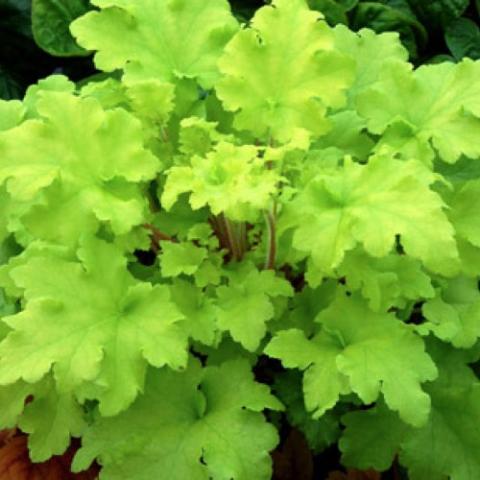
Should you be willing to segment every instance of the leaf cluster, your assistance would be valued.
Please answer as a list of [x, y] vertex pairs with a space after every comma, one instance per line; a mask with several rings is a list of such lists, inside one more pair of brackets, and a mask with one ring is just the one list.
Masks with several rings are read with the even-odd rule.
[[469, 59], [414, 68], [397, 34], [333, 27], [303, 0], [278, 0], [257, 10], [250, 22], [241, 24], [225, 0], [94, 0], [95, 8], [71, 23], [71, 33], [81, 47], [94, 53], [95, 65], [104, 75], [76, 84], [63, 75], [52, 75], [29, 87], [22, 100], [0, 101], [0, 405], [0, 428], [17, 427], [28, 435], [29, 456], [38, 463], [65, 452], [74, 436], [82, 441], [71, 467], [78, 473], [98, 461], [103, 480], [227, 480], [266, 480], [272, 476], [271, 452], [278, 444], [281, 425], [289, 424], [302, 431], [316, 453], [338, 441], [345, 466], [385, 471], [397, 460], [414, 480], [472, 480], [480, 477], [477, 361], [480, 332], [480, 168], [480, 111], [479, 62]]

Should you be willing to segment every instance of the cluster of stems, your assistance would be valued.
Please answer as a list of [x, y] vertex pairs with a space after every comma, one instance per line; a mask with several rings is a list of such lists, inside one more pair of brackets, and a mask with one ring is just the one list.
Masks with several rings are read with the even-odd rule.
[[217, 216], [212, 216], [210, 220], [212, 226], [220, 242], [220, 247], [227, 250], [230, 256], [233, 261], [240, 261], [243, 257], [248, 249], [247, 228], [246, 222], [234, 222], [229, 220], [223, 213]]

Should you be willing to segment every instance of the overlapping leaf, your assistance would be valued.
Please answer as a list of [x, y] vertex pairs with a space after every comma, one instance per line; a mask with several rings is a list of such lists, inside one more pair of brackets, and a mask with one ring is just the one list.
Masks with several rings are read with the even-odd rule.
[[80, 45], [89, 50], [96, 50], [95, 61], [97, 68], [108, 72], [117, 69], [125, 69], [125, 80], [144, 80], [155, 79], [174, 82], [184, 77], [197, 79], [205, 87], [210, 87], [218, 76], [217, 61], [227, 43], [238, 27], [226, 0], [166, 0], [162, 1], [142, 0], [96, 0], [91, 2], [101, 10], [91, 12], [72, 23], [71, 30]]
[[0, 387], [0, 401], [3, 407], [0, 417], [0, 429], [20, 427], [22, 431], [29, 434], [28, 442], [30, 457], [37, 462], [44, 461], [57, 454], [63, 454], [69, 445], [71, 435], [80, 436], [86, 424], [83, 410], [71, 393], [60, 393], [56, 392], [53, 380], [50, 375], [37, 384], [30, 384], [23, 381], [19, 381], [10, 385]]
[[11, 101], [0, 100], [0, 131], [7, 130], [16, 126], [21, 123], [24, 117], [25, 113], [25, 109], [20, 101], [13, 100]]
[[160, 258], [161, 269], [163, 277], [175, 277], [183, 273], [189, 275], [194, 274], [198, 269], [200, 265], [205, 259], [207, 255], [207, 250], [203, 248], [195, 246], [194, 244], [185, 242], [181, 243], [177, 243], [166, 241], [162, 243], [162, 254]]
[[0, 401], [4, 407], [3, 407], [0, 417], [0, 426], [1, 430], [13, 428], [17, 425], [18, 419], [23, 411], [27, 397], [32, 394], [35, 388], [31, 385], [22, 381], [20, 381], [10, 385], [0, 387]]
[[289, 423], [303, 432], [311, 449], [315, 452], [320, 452], [338, 440], [340, 432], [339, 416], [332, 412], [328, 412], [318, 419], [312, 418], [311, 413], [306, 410], [302, 390], [302, 377], [299, 371], [289, 370], [282, 374], [278, 375], [273, 388], [281, 401], [285, 404]]
[[363, 296], [368, 299], [370, 308], [375, 311], [387, 311], [391, 306], [404, 307], [407, 300], [417, 300], [423, 298], [432, 298], [435, 294], [430, 278], [421, 268], [420, 262], [408, 256], [396, 255], [391, 255], [381, 258], [373, 258], [358, 249], [348, 253], [338, 270], [339, 275], [345, 277], [347, 286], [354, 290], [361, 290]]
[[217, 122], [209, 122], [199, 117], [190, 117], [182, 120], [180, 125], [179, 140], [179, 148], [180, 152], [188, 156], [198, 155], [199, 156], [205, 156], [214, 148], [212, 147], [222, 141], [234, 141], [234, 136], [229, 137], [217, 131]]
[[83, 446], [73, 463], [76, 469], [86, 468], [94, 458], [98, 457], [103, 466], [101, 478], [107, 480], [128, 478], [132, 480], [145, 480], [154, 478], [158, 480], [222, 480], [226, 478], [236, 480], [267, 480], [271, 478], [271, 463], [268, 452], [275, 447], [278, 440], [274, 427], [268, 424], [260, 412], [265, 408], [278, 409], [282, 406], [269, 392], [266, 386], [255, 383], [248, 362], [243, 360], [233, 360], [216, 367], [208, 367], [202, 370], [197, 361], [191, 361], [187, 370], [181, 373], [175, 373], [170, 370], [151, 371], [148, 377], [145, 392], [129, 410], [112, 419], [99, 419], [84, 437]]
[[385, 66], [380, 82], [359, 96], [357, 104], [359, 113], [367, 118], [370, 131], [376, 134], [383, 134], [380, 144], [395, 152], [399, 152], [407, 159], [413, 156], [430, 165], [437, 151], [442, 160], [449, 163], [455, 163], [462, 154], [472, 158], [480, 157], [480, 148], [476, 140], [480, 132], [480, 88], [475, 80], [480, 72], [480, 64], [466, 59], [457, 64], [447, 62], [437, 65], [422, 66], [413, 72], [409, 64], [397, 62]]
[[314, 412], [314, 416], [319, 417], [336, 404], [342, 394], [354, 392], [367, 404], [376, 401], [381, 391], [388, 406], [397, 411], [405, 421], [414, 425], [423, 425], [427, 420], [430, 408], [430, 397], [421, 389], [421, 383], [435, 378], [437, 373], [434, 363], [425, 352], [422, 340], [392, 314], [371, 312], [359, 296], [348, 297], [341, 293], [331, 306], [319, 313], [317, 320], [322, 326], [322, 330], [311, 339], [307, 339], [302, 331], [295, 329], [278, 332], [265, 350], [268, 355], [280, 359], [285, 367], [305, 370], [303, 387], [307, 409]]
[[463, 182], [458, 186], [448, 200], [450, 208], [448, 213], [451, 221], [455, 228], [457, 235], [464, 239], [476, 247], [480, 247], [480, 180], [471, 180]]
[[335, 40], [335, 46], [343, 53], [352, 57], [355, 61], [355, 76], [353, 84], [347, 89], [348, 103], [348, 107], [355, 108], [355, 101], [358, 95], [367, 89], [373, 86], [379, 81], [382, 69], [386, 63], [398, 61], [406, 61], [408, 58], [408, 53], [402, 45], [396, 32], [389, 32], [378, 34], [368, 29], [363, 29], [358, 32], [354, 32], [343, 25], [337, 25], [334, 30]]
[[442, 480], [447, 477], [456, 480], [474, 480], [480, 473], [480, 464], [477, 452], [480, 447], [480, 434], [476, 421], [480, 416], [480, 390], [474, 374], [467, 365], [468, 355], [451, 351], [448, 347], [438, 346], [435, 360], [440, 366], [440, 378], [426, 388], [432, 399], [432, 412], [426, 424], [418, 429], [409, 427], [401, 422], [396, 414], [390, 411], [382, 404], [369, 411], [348, 413], [343, 420], [347, 427], [344, 436], [340, 442], [344, 463], [361, 468], [373, 467], [381, 471], [388, 469], [395, 455], [399, 453], [400, 463], [408, 469], [408, 478], [415, 480]]
[[314, 144], [316, 148], [322, 148], [326, 150], [334, 150], [340, 159], [346, 154], [358, 159], [363, 160], [367, 158], [371, 152], [375, 144], [368, 136], [365, 131], [366, 129], [366, 122], [355, 111], [347, 110], [330, 116], [329, 117], [332, 129], [326, 135], [322, 137]]
[[63, 454], [70, 444], [71, 436], [79, 437], [83, 432], [86, 426], [83, 409], [71, 393], [58, 393], [55, 389], [52, 379], [48, 379], [35, 389], [34, 398], [26, 407], [19, 421], [19, 426], [23, 432], [30, 434], [28, 442], [30, 458], [38, 463], [47, 460], [53, 456]]
[[443, 211], [444, 205], [441, 197], [430, 189], [429, 185], [433, 180], [416, 161], [404, 162], [387, 157], [372, 157], [367, 165], [361, 165], [347, 161], [342, 168], [317, 175], [287, 207], [285, 222], [297, 227], [293, 237], [293, 246], [300, 251], [310, 254], [315, 267], [325, 274], [330, 272], [342, 262], [346, 251], [352, 250], [358, 243], [362, 244], [366, 252], [375, 257], [384, 257], [394, 249], [396, 235], [400, 235], [400, 242], [407, 254], [422, 261], [427, 268], [437, 272], [452, 274], [458, 269], [458, 254], [453, 236], [454, 230]]
[[480, 336], [480, 294], [477, 280], [461, 276], [448, 281], [443, 288], [439, 289], [435, 298], [429, 300], [423, 306], [423, 313], [427, 321], [417, 327], [419, 332], [426, 334], [431, 331], [440, 339], [451, 342], [457, 348], [472, 348]]
[[258, 271], [253, 265], [246, 263], [236, 270], [230, 273], [228, 286], [221, 286], [217, 288], [218, 304], [217, 318], [219, 328], [230, 333], [233, 339], [241, 343], [246, 350], [253, 351], [258, 347], [266, 332], [266, 322], [274, 317], [275, 311], [271, 299], [277, 297], [288, 297], [293, 295], [293, 290], [290, 284], [285, 280], [276, 276], [274, 272], [270, 270]]
[[[143, 136], [140, 123], [124, 110], [104, 111], [93, 98], [80, 99], [68, 93], [52, 92], [43, 92], [35, 105], [40, 118], [26, 121], [16, 128], [4, 132], [0, 137], [0, 182], [6, 182], [8, 192], [15, 201], [36, 206], [25, 217], [25, 224], [36, 238], [51, 240], [70, 245], [77, 243], [81, 231], [94, 232], [100, 221], [108, 222], [116, 234], [127, 233], [133, 226], [142, 222], [146, 208], [145, 198], [139, 185], [134, 183], [151, 179], [160, 167], [159, 161], [143, 147]], [[76, 221], [65, 222], [65, 217]]]
[[353, 68], [351, 62], [333, 48], [334, 40], [333, 34], [325, 22], [319, 20], [319, 14], [309, 10], [304, 0], [276, 0], [272, 5], [261, 8], [256, 13], [249, 28], [241, 30], [227, 46], [219, 64], [224, 77], [217, 86], [218, 95], [227, 109], [236, 112], [234, 124], [237, 129], [249, 131], [265, 140], [269, 138], [282, 142], [289, 140], [295, 127], [306, 128], [319, 136], [328, 130], [328, 123], [325, 118], [326, 107], [338, 107], [345, 101], [345, 90], [353, 76]]
[[[29, 88], [23, 102], [0, 102], [0, 403], [0, 428], [16, 425], [30, 436], [30, 456], [38, 461], [65, 450], [72, 437], [83, 436], [75, 468], [85, 468], [96, 458], [103, 467], [99, 477], [106, 480], [266, 480], [272, 477], [270, 453], [279, 439], [273, 425], [267, 423], [261, 411], [282, 408], [266, 387], [254, 382], [254, 374], [268, 375], [288, 410], [283, 420], [302, 430], [316, 452], [339, 439], [339, 413], [358, 408], [343, 418], [346, 429], [340, 445], [345, 464], [384, 471], [396, 457], [413, 480], [479, 480], [478, 377], [467, 365], [478, 361], [480, 246], [479, 212], [480, 64], [470, 61], [413, 68], [396, 35], [328, 27], [321, 14], [307, 9], [335, 3], [300, 0], [273, 0], [240, 29], [225, 0], [92, 0], [95, 9], [73, 24], [72, 30], [84, 47], [96, 51], [95, 62], [105, 72], [76, 84], [63, 75], [54, 75]], [[404, 12], [408, 25], [401, 38], [408, 41], [417, 24], [405, 0], [376, 5], [362, 1], [352, 16], [357, 25], [364, 14], [378, 13], [371, 26], [383, 29], [391, 12]], [[431, 2], [450, 6], [456, 16], [467, 0]], [[278, 374], [278, 363], [259, 354], [281, 360], [286, 370]], [[339, 1], [346, 12], [359, 2]]]
[[126, 270], [126, 259], [112, 245], [92, 239], [85, 242], [79, 253], [82, 264], [57, 258], [51, 255], [33, 257], [24, 265], [13, 270], [11, 274], [16, 284], [25, 291], [26, 307], [19, 313], [4, 319], [13, 330], [0, 345], [0, 384], [7, 385], [21, 379], [31, 383], [39, 381], [52, 367], [59, 392], [68, 392], [89, 383], [85, 395], [99, 399], [102, 413], [112, 415], [126, 408], [142, 388], [147, 362], [157, 366], [169, 365], [177, 369], [186, 363], [186, 335], [176, 323], [182, 319], [182, 315], [171, 301], [168, 287], [137, 282]]
[[191, 166], [175, 166], [170, 169], [161, 199], [163, 206], [168, 210], [173, 206], [181, 193], [190, 192], [190, 205], [195, 210], [208, 206], [213, 214], [217, 215], [223, 212], [228, 218], [235, 221], [255, 220], [262, 209], [268, 207], [269, 201], [277, 189], [277, 184], [281, 179], [276, 171], [266, 169], [264, 160], [258, 156], [258, 149], [252, 145], [238, 146], [221, 141], [214, 150], [204, 157], [196, 156], [191, 157]]
[[172, 299], [184, 317], [180, 324], [191, 338], [206, 345], [213, 345], [217, 333], [216, 318], [216, 313], [214, 301], [205, 291], [186, 281], [182, 280], [177, 280], [171, 287], [171, 291]]

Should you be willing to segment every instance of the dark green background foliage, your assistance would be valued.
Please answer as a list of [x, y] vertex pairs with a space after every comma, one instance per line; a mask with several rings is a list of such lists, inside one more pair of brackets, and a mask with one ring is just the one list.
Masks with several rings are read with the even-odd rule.
[[69, 24], [74, 20], [85, 13], [90, 9], [90, 4], [89, 0], [32, 0], [32, 27], [33, 35], [37, 43], [47, 52], [56, 56], [64, 56], [87, 55], [88, 53], [78, 46], [70, 34], [69, 29]]
[[[476, 59], [480, 58], [480, 0], [385, 0], [375, 1], [353, 0], [308, 0], [310, 7], [322, 11], [331, 25], [342, 23], [355, 30], [367, 27], [379, 32], [396, 30], [410, 53], [411, 60], [416, 64], [446, 60], [456, 61], [466, 56]], [[53, 72], [65, 73], [74, 80], [79, 80], [95, 73], [89, 54], [76, 45], [68, 30], [68, 24], [91, 8], [88, 0], [0, 0], [0, 98], [20, 98], [28, 85]], [[265, 0], [230, 0], [236, 16], [242, 21], [248, 21], [257, 8], [265, 4]]]
[[94, 69], [90, 57], [85, 57], [85, 53], [75, 44], [68, 31], [68, 23], [86, 11], [88, 0], [34, 0], [32, 5], [32, 0], [0, 0], [0, 97], [7, 99], [22, 97], [27, 86], [56, 71], [66, 74], [75, 80], [80, 79], [93, 73]]

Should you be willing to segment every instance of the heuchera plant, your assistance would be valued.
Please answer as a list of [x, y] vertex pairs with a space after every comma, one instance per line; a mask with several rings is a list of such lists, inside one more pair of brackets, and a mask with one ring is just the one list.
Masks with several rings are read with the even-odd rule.
[[[395, 33], [352, 32], [342, 25], [332, 29], [301, 0], [278, 0], [258, 10], [250, 25], [238, 25], [225, 0], [94, 0], [97, 8], [74, 22], [70, 28], [82, 48], [96, 51], [95, 66], [107, 73], [77, 87], [64, 76], [52, 76], [29, 88], [23, 101], [0, 102], [1, 261], [0, 428], [16, 426], [28, 433], [31, 458], [38, 462], [65, 451], [72, 436], [82, 438], [72, 469], [80, 472], [97, 459], [103, 480], [259, 480], [272, 478], [270, 453], [279, 442], [279, 417], [305, 432], [313, 451], [339, 441], [344, 465], [387, 470], [396, 456], [413, 480], [480, 479], [480, 387], [472, 366], [479, 359], [480, 315], [480, 63], [469, 60], [412, 68]], [[255, 380], [259, 359], [270, 368], [271, 386]]]

